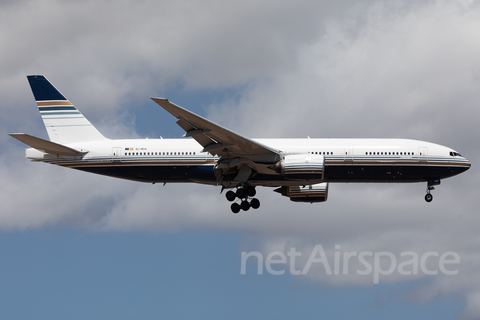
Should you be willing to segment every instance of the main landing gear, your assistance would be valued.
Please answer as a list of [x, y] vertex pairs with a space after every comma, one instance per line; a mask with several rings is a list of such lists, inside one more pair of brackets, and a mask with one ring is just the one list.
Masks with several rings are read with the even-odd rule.
[[257, 209], [260, 207], [260, 202], [256, 197], [248, 201], [249, 197], [254, 197], [256, 193], [255, 187], [249, 186], [245, 187], [238, 188], [235, 192], [231, 190], [226, 193], [226, 197], [228, 201], [234, 201], [238, 198], [241, 203], [235, 202], [231, 205], [231, 209], [233, 213], [237, 213], [241, 210], [248, 211], [250, 208]]
[[430, 202], [433, 200], [433, 196], [431, 193], [432, 190], [435, 190], [434, 185], [440, 185], [440, 179], [436, 179], [432, 180], [429, 180], [427, 183], [427, 193], [425, 196], [425, 200], [426, 202]]

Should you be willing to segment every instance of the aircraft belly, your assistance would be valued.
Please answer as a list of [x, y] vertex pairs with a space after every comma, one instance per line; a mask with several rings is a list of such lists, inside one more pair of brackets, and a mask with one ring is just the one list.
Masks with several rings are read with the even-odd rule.
[[[322, 182], [419, 182], [434, 179], [442, 179], [453, 176], [465, 171], [469, 167], [459, 166], [405, 165], [368, 165], [370, 166], [338, 164], [334, 165], [325, 165], [324, 180], [305, 180], [305, 181], [286, 179], [284, 175], [276, 174], [257, 174], [247, 180], [249, 184], [259, 186], [283, 186], [305, 184], [314, 184]], [[213, 165], [93, 165], [73, 167], [79, 170], [119, 178], [144, 182], [193, 182], [207, 184], [217, 184]], [[223, 177], [222, 183], [230, 181], [235, 185], [239, 184], [234, 179], [235, 175], [227, 175]]]
[[77, 167], [76, 169], [93, 173], [119, 178], [144, 182], [190, 182], [194, 181], [200, 183], [204, 182], [209, 184], [213, 181], [216, 181], [213, 172], [213, 166], [184, 166], [180, 165], [172, 166], [171, 165], [165, 166], [131, 166], [133, 165], [126, 166], [117, 165], [113, 166], [87, 166]]
[[374, 165], [370, 166], [352, 165], [327, 165], [325, 168], [325, 181], [328, 182], [420, 182], [432, 179], [444, 179], [461, 173], [468, 169], [468, 167], [458, 166], [443, 166], [421, 165]]

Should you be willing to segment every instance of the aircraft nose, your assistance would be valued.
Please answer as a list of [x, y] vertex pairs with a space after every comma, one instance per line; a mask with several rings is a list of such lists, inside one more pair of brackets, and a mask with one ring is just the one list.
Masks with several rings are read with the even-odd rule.
[[464, 171], [465, 171], [469, 169], [470, 169], [471, 165], [471, 162], [467, 159], [465, 158], [461, 158], [463, 159], [462, 164], [464, 168], [463, 172]]

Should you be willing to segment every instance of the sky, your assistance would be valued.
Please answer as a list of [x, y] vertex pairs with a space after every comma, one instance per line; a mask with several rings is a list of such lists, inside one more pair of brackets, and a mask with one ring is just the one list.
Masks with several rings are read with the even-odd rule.
[[[479, 181], [480, 55], [480, 3], [476, 1], [212, 1], [55, 1], [1, 0], [0, 5], [0, 109], [0, 203], [0, 314], [2, 318], [96, 319], [270, 318], [312, 317], [390, 319], [480, 319], [480, 199], [475, 181]], [[48, 138], [25, 76], [43, 73], [107, 138], [180, 138], [183, 133], [173, 117], [148, 98], [160, 96], [245, 136], [253, 138], [411, 138], [450, 146], [473, 163], [469, 172], [443, 181], [433, 192], [433, 203], [424, 202], [426, 184], [330, 184], [327, 202], [316, 204], [294, 203], [267, 188], [256, 188], [261, 208], [233, 215], [219, 187], [186, 184], [146, 184], [110, 178], [29, 161], [24, 158], [25, 146], [7, 134], [21, 132]], [[262, 257], [263, 266], [258, 274], [256, 257], [247, 259], [241, 274], [242, 255], [254, 252]], [[353, 252], [358, 254], [339, 267], [335, 275], [335, 262]], [[364, 252], [373, 271], [364, 275], [365, 266], [358, 257]], [[399, 265], [417, 254], [419, 263]], [[293, 270], [291, 256], [292, 249], [299, 254]], [[441, 259], [449, 261], [443, 272], [440, 266]], [[324, 266], [327, 259], [332, 273]]]

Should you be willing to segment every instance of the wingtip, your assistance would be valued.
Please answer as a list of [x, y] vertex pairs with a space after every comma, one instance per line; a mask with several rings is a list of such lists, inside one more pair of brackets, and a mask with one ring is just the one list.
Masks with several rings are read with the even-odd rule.
[[25, 133], [8, 133], [8, 135], [15, 138], [17, 136], [25, 135]]

